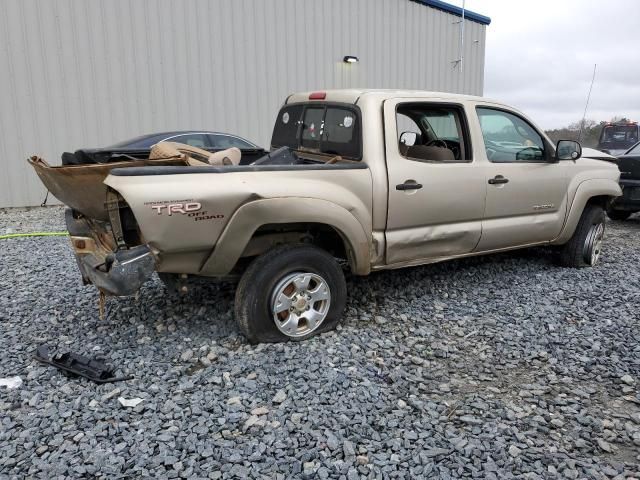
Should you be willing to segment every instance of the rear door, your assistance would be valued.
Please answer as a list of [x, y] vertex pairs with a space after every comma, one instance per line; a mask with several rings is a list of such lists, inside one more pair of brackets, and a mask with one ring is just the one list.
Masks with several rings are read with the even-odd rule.
[[486, 181], [474, 158], [468, 127], [467, 117], [461, 104], [430, 101], [409, 98], [388, 100], [384, 103], [385, 146], [388, 175], [388, 206], [386, 234], [386, 264], [419, 263], [427, 259], [459, 255], [473, 251], [481, 237], [481, 228], [486, 190]]
[[515, 112], [490, 106], [477, 105], [475, 119], [479, 124], [484, 147], [478, 149], [479, 155], [486, 156], [484, 181], [487, 185], [486, 205], [482, 229], [482, 237], [476, 251], [487, 251], [549, 241], [558, 236], [562, 228], [566, 213], [567, 192], [569, 177], [567, 170], [573, 162], [553, 162], [554, 149], [530, 122]]

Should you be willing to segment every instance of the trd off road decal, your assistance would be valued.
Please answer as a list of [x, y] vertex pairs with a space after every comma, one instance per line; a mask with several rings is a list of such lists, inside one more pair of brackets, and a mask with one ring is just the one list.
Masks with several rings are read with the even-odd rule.
[[224, 218], [224, 214], [214, 214], [207, 211], [202, 211], [202, 203], [192, 200], [182, 200], [178, 201], [170, 201], [148, 202], [144, 204], [149, 206], [159, 215], [165, 215], [169, 216], [180, 215], [184, 215], [191, 218], [195, 221], [214, 220]]

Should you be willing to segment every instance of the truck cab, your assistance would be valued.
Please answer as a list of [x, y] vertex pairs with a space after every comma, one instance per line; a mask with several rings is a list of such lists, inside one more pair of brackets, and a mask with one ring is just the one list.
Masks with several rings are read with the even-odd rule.
[[640, 140], [640, 126], [637, 122], [627, 121], [622, 122], [608, 123], [603, 126], [599, 139], [597, 149], [609, 154], [617, 157], [624, 154], [635, 144]]

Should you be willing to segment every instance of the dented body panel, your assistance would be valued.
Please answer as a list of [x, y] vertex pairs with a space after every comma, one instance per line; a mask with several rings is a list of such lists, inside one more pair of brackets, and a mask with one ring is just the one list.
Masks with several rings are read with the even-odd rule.
[[[554, 148], [546, 136], [525, 115], [503, 104], [476, 97], [433, 92], [378, 90], [328, 90], [319, 105], [345, 105], [359, 114], [360, 156], [353, 160], [300, 147], [296, 163], [259, 162], [251, 165], [204, 165], [182, 157], [69, 167], [50, 167], [40, 161], [30, 161], [47, 187], [79, 215], [71, 223], [83, 222], [85, 232], [71, 237], [85, 279], [109, 294], [127, 294], [149, 275], [150, 261], [157, 272], [212, 277], [234, 275], [247, 261], [280, 243], [312, 242], [345, 259], [353, 273], [364, 276], [373, 270], [396, 268], [537, 245], [566, 243], [572, 235], [585, 205], [595, 199], [604, 203], [620, 194], [618, 168], [612, 163], [588, 158], [566, 161], [551, 161]], [[458, 162], [410, 159], [402, 149], [397, 112], [406, 105], [423, 105], [456, 109], [465, 132], [466, 157]], [[477, 108], [497, 109], [517, 116], [545, 139], [546, 161], [499, 163], [491, 161]], [[305, 108], [314, 103], [307, 92], [289, 96], [284, 107], [299, 104]], [[132, 289], [114, 287], [129, 276]], [[497, 178], [506, 178], [508, 182], [493, 182]], [[130, 256], [121, 251], [135, 251]]]

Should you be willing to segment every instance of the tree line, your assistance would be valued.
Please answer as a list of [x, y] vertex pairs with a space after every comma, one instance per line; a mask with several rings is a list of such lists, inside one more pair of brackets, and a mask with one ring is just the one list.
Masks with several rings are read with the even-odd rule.
[[[602, 121], [598, 122], [594, 120], [590, 119], [581, 120], [570, 124], [566, 127], [556, 129], [546, 130], [545, 132], [555, 144], [558, 140], [564, 139], [569, 140], [579, 140], [584, 147], [596, 148], [599, 140], [600, 134], [604, 126], [608, 123], [624, 122], [629, 121], [626, 117], [615, 117], [608, 121]], [[583, 132], [580, 134], [581, 128]]]

